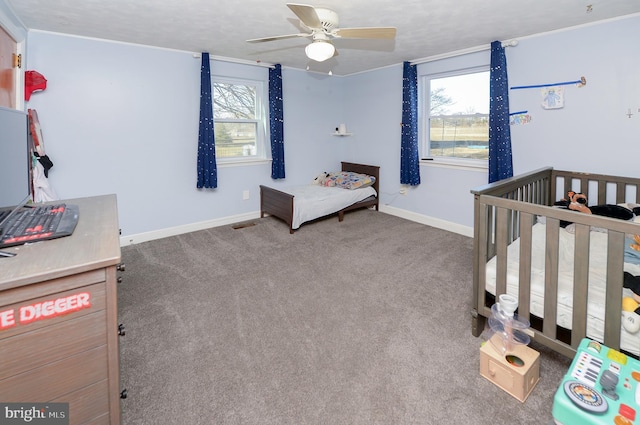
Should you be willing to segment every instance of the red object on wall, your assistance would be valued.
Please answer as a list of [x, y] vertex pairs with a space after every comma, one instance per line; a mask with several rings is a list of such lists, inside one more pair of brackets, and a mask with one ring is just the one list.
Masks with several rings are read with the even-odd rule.
[[46, 90], [47, 81], [44, 76], [36, 71], [25, 71], [25, 100], [30, 100], [31, 94], [36, 91]]

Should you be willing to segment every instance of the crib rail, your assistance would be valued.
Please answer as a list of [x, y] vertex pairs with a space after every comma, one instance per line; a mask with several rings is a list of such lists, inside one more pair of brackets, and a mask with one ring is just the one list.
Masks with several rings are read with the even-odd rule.
[[[553, 170], [551, 180], [551, 193], [564, 196], [570, 190], [584, 193], [587, 197], [590, 205], [615, 204], [626, 203], [640, 203], [640, 179], [605, 175], [555, 170]], [[556, 193], [558, 192], [561, 187], [560, 193]]]
[[[609, 203], [637, 203], [640, 199], [640, 179], [627, 178], [556, 170], [548, 167], [472, 190], [474, 197], [474, 241], [472, 331], [477, 337], [483, 331], [486, 319], [491, 315], [490, 305], [485, 305], [486, 277], [486, 262], [496, 256], [496, 296], [506, 292], [507, 280], [507, 248], [515, 239], [520, 238], [519, 287], [519, 315], [530, 318], [531, 256], [532, 227], [541, 216], [546, 222], [544, 319], [541, 328], [533, 331], [535, 340], [569, 357], [573, 356], [580, 341], [586, 334], [587, 308], [587, 295], [589, 267], [590, 230], [594, 227], [606, 229], [608, 243], [604, 343], [613, 348], [620, 348], [621, 307], [625, 234], [640, 234], [640, 224], [556, 208], [550, 206], [569, 190], [586, 193], [591, 205]], [[561, 220], [575, 222], [575, 257], [582, 261], [575, 261], [573, 287], [574, 299], [571, 337], [569, 341], [558, 340], [556, 321], [557, 317], [559, 238]]]

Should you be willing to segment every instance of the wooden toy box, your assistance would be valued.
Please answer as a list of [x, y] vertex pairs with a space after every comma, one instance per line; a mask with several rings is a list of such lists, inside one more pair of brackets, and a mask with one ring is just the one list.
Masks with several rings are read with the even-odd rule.
[[[505, 355], [497, 351], [490, 340], [480, 348], [480, 374], [513, 396], [520, 401], [524, 402], [531, 392], [539, 380], [539, 353], [525, 345], [518, 344], [514, 345], [512, 350], [508, 351]], [[496, 338], [496, 345], [500, 346], [500, 336], [497, 334], [492, 336], [492, 340]]]

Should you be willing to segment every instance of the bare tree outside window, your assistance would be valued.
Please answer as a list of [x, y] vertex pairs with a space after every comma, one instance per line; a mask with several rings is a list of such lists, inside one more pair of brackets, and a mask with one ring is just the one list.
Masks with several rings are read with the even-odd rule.
[[219, 83], [214, 83], [213, 88], [214, 118], [227, 119], [255, 119], [256, 115], [256, 94], [255, 87], [237, 84]]
[[439, 87], [431, 91], [430, 96], [430, 115], [439, 115], [446, 112], [448, 106], [454, 103], [453, 99], [445, 93], [446, 87]]
[[214, 81], [212, 85], [212, 92], [216, 154], [217, 158], [233, 158], [254, 157], [258, 154], [260, 139], [259, 141], [260, 108], [258, 107], [259, 97], [256, 85]]

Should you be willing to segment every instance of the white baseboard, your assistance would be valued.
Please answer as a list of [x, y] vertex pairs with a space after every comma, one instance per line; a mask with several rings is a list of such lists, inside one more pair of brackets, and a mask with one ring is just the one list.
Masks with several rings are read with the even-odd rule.
[[[259, 212], [252, 212], [239, 215], [232, 216], [168, 228], [142, 233], [124, 236], [120, 237], [120, 245], [123, 246], [131, 245], [177, 235], [241, 222], [251, 220], [257, 219], [261, 216]], [[380, 205], [380, 212], [392, 215], [412, 221], [460, 234], [464, 236], [473, 237], [473, 228], [444, 220], [439, 219], [390, 206]]]
[[223, 226], [250, 220], [258, 219], [260, 216], [260, 212], [252, 212], [243, 214], [215, 219], [168, 228], [142, 233], [124, 236], [120, 237], [120, 246], [131, 245], [172, 236], [216, 227]]
[[386, 205], [379, 205], [380, 212], [392, 215], [412, 221], [427, 225], [441, 229], [473, 238], [473, 227], [466, 226], [440, 219], [424, 215], [401, 209]]

